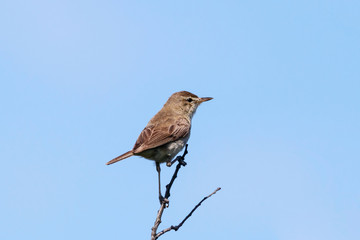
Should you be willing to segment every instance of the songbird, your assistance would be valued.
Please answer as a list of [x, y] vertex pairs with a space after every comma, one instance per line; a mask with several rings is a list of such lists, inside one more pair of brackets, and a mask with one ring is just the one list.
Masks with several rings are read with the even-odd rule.
[[162, 198], [160, 188], [160, 163], [166, 162], [168, 166], [171, 165], [171, 161], [185, 146], [190, 136], [191, 124], [192, 118], [200, 104], [213, 98], [209, 97], [205, 97], [201, 98], [187, 91], [182, 91], [172, 94], [163, 107], [148, 123], [147, 125], [140, 134], [132, 150], [129, 151], [107, 162], [107, 166], [132, 156], [139, 156], [156, 161], [156, 169], [158, 173], [159, 191], [159, 197]]

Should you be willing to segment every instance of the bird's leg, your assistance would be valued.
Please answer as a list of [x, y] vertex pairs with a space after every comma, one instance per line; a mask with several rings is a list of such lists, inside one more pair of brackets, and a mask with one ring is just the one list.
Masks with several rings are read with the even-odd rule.
[[188, 152], [187, 150], [188, 144], [187, 145], [186, 143], [184, 152], [182, 156], [178, 156], [173, 160], [166, 163], [167, 166], [170, 167], [176, 162], [178, 161], [182, 166], [186, 166], [187, 163], [183, 160], [185, 160], [185, 157]]
[[158, 173], [158, 179], [159, 195], [159, 200], [161, 205], [164, 200], [164, 198], [161, 193], [161, 189], [160, 174], [161, 171], [160, 164], [159, 162], [156, 162], [156, 169]]

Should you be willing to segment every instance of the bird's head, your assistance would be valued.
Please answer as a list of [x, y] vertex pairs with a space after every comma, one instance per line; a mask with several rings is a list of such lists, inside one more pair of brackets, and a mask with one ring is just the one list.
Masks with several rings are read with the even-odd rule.
[[181, 91], [175, 93], [171, 95], [167, 102], [166, 101], [165, 106], [169, 107], [178, 113], [186, 115], [191, 119], [192, 117], [195, 113], [198, 106], [202, 103], [210, 100], [214, 98], [208, 97], [203, 97], [201, 98], [196, 95], [186, 91]]

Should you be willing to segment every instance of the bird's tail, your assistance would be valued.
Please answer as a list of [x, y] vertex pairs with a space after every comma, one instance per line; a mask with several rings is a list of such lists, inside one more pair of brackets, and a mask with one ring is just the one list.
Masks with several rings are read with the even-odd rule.
[[131, 151], [129, 151], [117, 157], [106, 163], [106, 165], [109, 165], [117, 162], [129, 157], [133, 156], [133, 152]]

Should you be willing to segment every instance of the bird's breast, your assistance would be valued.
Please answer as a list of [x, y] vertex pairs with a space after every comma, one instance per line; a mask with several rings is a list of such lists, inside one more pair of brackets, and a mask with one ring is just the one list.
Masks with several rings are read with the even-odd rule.
[[189, 138], [190, 137], [187, 137], [180, 139], [163, 145], [158, 147], [146, 150], [140, 153], [136, 154], [148, 159], [156, 161], [161, 163], [170, 161], [183, 149]]

